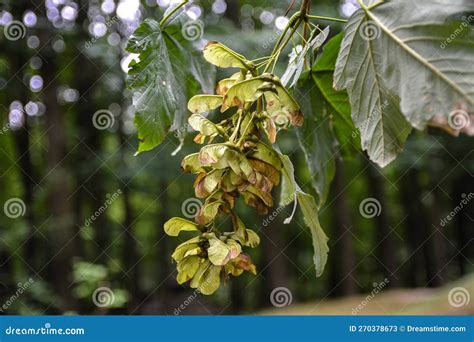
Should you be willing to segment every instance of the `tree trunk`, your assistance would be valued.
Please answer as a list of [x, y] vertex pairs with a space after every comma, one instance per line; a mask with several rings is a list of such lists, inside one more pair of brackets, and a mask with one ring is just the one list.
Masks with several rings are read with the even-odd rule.
[[353, 230], [350, 212], [350, 208], [344, 188], [346, 184], [342, 162], [338, 161], [336, 165], [336, 172], [332, 186], [332, 192], [335, 197], [332, 210], [333, 216], [333, 229], [334, 243], [330, 245], [331, 255], [339, 257], [331, 258], [330, 279], [330, 288], [334, 289], [330, 296], [345, 296], [353, 294], [357, 292], [357, 286], [354, 280], [355, 275], [353, 275], [355, 263], [355, 255], [353, 247], [353, 236], [351, 232]]
[[[77, 149], [75, 164], [84, 166], [76, 171], [78, 182], [81, 186], [76, 195], [81, 202], [91, 204], [87, 216], [81, 218], [81, 224], [84, 224], [86, 218], [102, 206], [106, 200], [106, 177], [103, 170], [103, 162], [100, 157], [102, 148], [102, 138], [103, 132], [95, 127], [93, 120], [94, 113], [103, 108], [98, 108], [95, 100], [92, 95], [94, 86], [101, 71], [98, 66], [85, 55], [86, 42], [91, 38], [86, 30], [89, 22], [87, 15], [89, 7], [89, 1], [82, 0], [78, 16], [78, 22], [82, 23], [75, 40], [70, 42], [81, 50], [74, 62], [76, 87], [79, 93], [79, 99], [75, 105], [76, 110], [77, 130], [79, 134], [76, 139], [82, 139], [81, 148]], [[102, 214], [97, 217], [91, 225], [94, 227], [95, 243], [95, 252], [92, 261], [104, 264], [108, 261], [105, 252], [109, 246], [109, 232], [107, 223], [107, 215]]]
[[[437, 286], [435, 275], [437, 271], [433, 266], [436, 255], [431, 249], [429, 240], [432, 238], [431, 222], [428, 218], [421, 197], [423, 190], [419, 183], [419, 172], [415, 169], [410, 169], [400, 181], [401, 202], [407, 215], [405, 222], [406, 233], [408, 249], [408, 255], [404, 262], [404, 274], [405, 282], [410, 286]], [[430, 282], [431, 278], [435, 280]]]
[[[282, 233], [287, 227], [274, 221], [270, 221], [268, 225], [263, 227], [260, 232], [262, 253], [262, 261], [263, 269], [261, 272], [264, 279], [262, 289], [262, 300], [261, 305], [266, 306], [271, 306], [270, 295], [273, 290], [278, 287], [289, 287], [288, 263], [283, 251], [286, 245], [283, 238]], [[264, 219], [263, 217], [259, 217], [259, 219]]]
[[[50, 43], [42, 49], [43, 63], [42, 73], [44, 82], [43, 96], [46, 109], [47, 135], [48, 146], [47, 155], [47, 174], [43, 181], [47, 183], [49, 193], [48, 200], [48, 206], [53, 218], [50, 221], [49, 232], [53, 247], [49, 272], [52, 282], [61, 298], [58, 305], [62, 311], [73, 310], [77, 308], [70, 286], [72, 282], [72, 260], [76, 253], [76, 243], [79, 238], [74, 235], [74, 217], [71, 200], [71, 175], [67, 163], [66, 155], [67, 147], [66, 128], [62, 111], [57, 102], [57, 76], [59, 72], [56, 54]], [[41, 18], [45, 25], [38, 30], [41, 42], [50, 42], [53, 29], [45, 17], [45, 11], [44, 4], [40, 2], [37, 6], [41, 6], [43, 14]]]
[[[474, 259], [474, 232], [472, 228], [474, 224], [474, 199], [470, 199], [466, 205], [463, 205], [462, 211], [455, 216], [452, 225], [454, 228], [455, 250], [461, 252], [456, 254], [455, 258], [459, 269], [459, 275], [463, 276], [467, 274], [469, 269], [470, 260]], [[449, 210], [450, 211], [460, 205], [460, 203], [463, 199], [467, 200], [471, 193], [474, 193], [474, 185], [472, 181], [472, 177], [467, 173], [456, 181], [453, 187], [452, 199]], [[449, 227], [451, 223], [447, 223], [445, 227]]]
[[447, 231], [440, 226], [443, 211], [442, 208], [442, 194], [439, 189], [440, 188], [435, 187], [432, 193], [433, 199], [432, 197], [433, 202], [429, 208], [429, 215], [431, 222], [428, 233], [433, 235], [428, 246], [431, 255], [426, 262], [431, 263], [435, 273], [432, 279], [427, 280], [434, 286], [442, 286], [448, 279], [447, 264], [448, 260], [447, 255], [447, 248], [451, 247], [451, 244], [447, 243], [446, 238]]
[[[141, 295], [139, 285], [140, 276], [138, 263], [140, 259], [137, 246], [136, 239], [133, 233], [133, 226], [134, 218], [132, 208], [130, 201], [130, 192], [128, 186], [130, 179], [122, 179], [122, 181], [128, 185], [122, 186], [122, 194], [124, 206], [123, 239], [123, 244], [122, 259], [125, 271], [127, 272], [127, 288], [130, 293], [132, 299], [129, 305], [130, 312], [133, 312], [141, 302]], [[125, 149], [126, 143], [126, 138], [122, 131], [122, 127], [120, 127], [119, 132], [122, 167], [125, 167], [126, 163], [125, 161], [127, 150]]]
[[393, 287], [398, 287], [400, 284], [398, 276], [397, 267], [398, 262], [397, 255], [398, 248], [395, 234], [390, 227], [390, 207], [386, 198], [385, 182], [383, 177], [375, 165], [370, 162], [368, 162], [367, 174], [370, 196], [378, 200], [381, 206], [381, 210], [379, 215], [374, 217], [376, 224], [375, 238], [374, 245], [378, 246], [375, 251], [376, 259], [377, 257], [376, 263], [380, 272], [390, 278], [390, 282], [386, 286]]

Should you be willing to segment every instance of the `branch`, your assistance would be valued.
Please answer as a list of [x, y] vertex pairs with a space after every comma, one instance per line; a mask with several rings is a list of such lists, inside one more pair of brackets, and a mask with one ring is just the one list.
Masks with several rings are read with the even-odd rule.
[[329, 17], [321, 16], [311, 15], [307, 15], [307, 18], [311, 19], [320, 20], [324, 20], [338, 22], [345, 23], [348, 21], [344, 19], [342, 19]]
[[301, 6], [300, 11], [303, 15], [304, 18], [310, 11], [311, 4], [311, 0], [303, 0]]
[[177, 11], [182, 7], [188, 3], [190, 1], [188, 0], [184, 0], [180, 3], [170, 11], [167, 15], [163, 17], [159, 24], [160, 24], [160, 27], [163, 27], [166, 21]]
[[302, 2], [300, 11], [302, 15], [303, 20], [304, 20], [303, 39], [306, 40], [308, 35], [307, 15], [310, 13], [311, 1], [312, 0], [303, 0]]

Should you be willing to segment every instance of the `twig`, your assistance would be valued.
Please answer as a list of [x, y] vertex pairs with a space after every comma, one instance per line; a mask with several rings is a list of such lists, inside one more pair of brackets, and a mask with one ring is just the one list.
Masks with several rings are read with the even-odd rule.
[[319, 16], [311, 15], [307, 15], [307, 18], [312, 19], [324, 20], [337, 22], [346, 23], [347, 21], [348, 20], [342, 19], [329, 17]]
[[188, 0], [184, 0], [174, 8], [164, 17], [163, 18], [160, 22], [160, 27], [163, 27], [167, 20], [182, 7], [188, 3], [190, 1]]

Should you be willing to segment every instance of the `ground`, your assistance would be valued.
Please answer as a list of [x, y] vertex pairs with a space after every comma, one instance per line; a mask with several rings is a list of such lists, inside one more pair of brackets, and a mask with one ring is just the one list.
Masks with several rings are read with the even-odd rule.
[[[450, 283], [441, 288], [433, 289], [424, 288], [416, 289], [398, 289], [394, 290], [384, 289], [379, 293], [373, 296], [364, 307], [356, 313], [360, 315], [474, 315], [474, 274], [455, 282]], [[366, 301], [370, 294], [365, 294], [338, 299], [317, 301], [304, 303], [295, 303], [283, 308], [273, 308], [262, 311], [258, 314], [267, 315], [349, 315], [354, 314], [353, 310]], [[451, 289], [458, 292], [457, 300], [465, 304], [458, 307], [451, 305], [448, 299]], [[463, 288], [462, 294], [456, 288]], [[456, 296], [452, 301], [456, 301]]]

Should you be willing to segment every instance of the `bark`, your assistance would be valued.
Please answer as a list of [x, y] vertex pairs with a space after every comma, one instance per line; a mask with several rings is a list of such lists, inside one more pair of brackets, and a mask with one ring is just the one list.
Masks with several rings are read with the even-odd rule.
[[[36, 177], [31, 159], [30, 140], [30, 130], [29, 121], [26, 113], [23, 113], [25, 121], [23, 127], [13, 132], [18, 157], [16, 161], [18, 166], [18, 173], [21, 179], [23, 191], [22, 199], [26, 207], [26, 212], [24, 218], [28, 225], [28, 230], [26, 234], [26, 240], [22, 250], [25, 259], [33, 270], [38, 270], [39, 265], [36, 257], [38, 240], [36, 231], [34, 226], [33, 205], [33, 199], [36, 182]], [[18, 99], [24, 107], [29, 102], [29, 92], [27, 86], [21, 81], [24, 79], [26, 67], [30, 57], [28, 51], [22, 42], [17, 42], [7, 51], [10, 57], [11, 69], [11, 79], [7, 88], [7, 92], [8, 104]], [[13, 15], [20, 18], [24, 12], [29, 8], [28, 3], [24, 2], [17, 7], [13, 8]], [[30, 267], [26, 270], [31, 273]], [[15, 77], [12, 74], [17, 73]]]
[[428, 247], [431, 254], [427, 262], [430, 262], [434, 270], [435, 274], [432, 279], [428, 279], [433, 286], [440, 286], [447, 282], [448, 278], [448, 274], [446, 264], [448, 262], [447, 253], [447, 248], [451, 245], [447, 242], [445, 237], [448, 232], [440, 226], [443, 210], [442, 211], [443, 203], [442, 198], [443, 196], [438, 187], [435, 187], [432, 193], [433, 198], [433, 202], [429, 209], [429, 217], [431, 218], [430, 233], [433, 234]]
[[397, 244], [397, 238], [390, 225], [390, 206], [386, 198], [385, 181], [383, 176], [372, 163], [368, 162], [369, 164], [367, 171], [367, 175], [369, 188], [370, 196], [376, 199], [380, 202], [381, 208], [380, 214], [373, 218], [376, 224], [374, 246], [378, 246], [375, 251], [375, 255], [378, 260], [375, 260], [378, 267], [379, 272], [389, 277], [390, 281], [387, 286], [390, 287], [398, 287], [400, 283], [397, 272], [398, 264], [397, 253], [398, 249]]
[[[266, 220], [267, 224], [264, 224], [259, 234], [261, 239], [262, 259], [261, 265], [262, 270], [261, 273], [263, 277], [263, 283], [261, 288], [262, 292], [260, 306], [271, 306], [270, 297], [272, 290], [278, 287], [284, 287], [289, 288], [288, 261], [283, 253], [287, 253], [284, 250], [286, 246], [282, 233], [288, 228], [281, 223], [283, 214], [282, 212], [277, 216], [278, 221], [273, 220], [269, 222], [268, 217], [258, 217], [259, 220]], [[272, 215], [271, 211], [268, 215]], [[259, 222], [261, 227], [262, 223]]]
[[[470, 264], [470, 260], [474, 259], [474, 232], [472, 228], [474, 224], [474, 200], [472, 199], [465, 205], [463, 205], [462, 211], [455, 216], [452, 222], [452, 226], [449, 222], [445, 227], [453, 226], [454, 230], [455, 250], [456, 254], [455, 258], [458, 266], [458, 272], [460, 276], [465, 276], [468, 272]], [[459, 206], [461, 201], [465, 198], [466, 200], [470, 193], [474, 193], [474, 185], [472, 181], [472, 177], [467, 173], [455, 181], [451, 197], [453, 198], [449, 205], [448, 212]]]
[[168, 185], [166, 177], [162, 175], [160, 178], [158, 191], [159, 195], [160, 210], [158, 215], [156, 226], [157, 235], [156, 238], [155, 251], [156, 249], [155, 257], [157, 261], [156, 266], [156, 283], [160, 285], [156, 295], [160, 300], [160, 313], [168, 313], [169, 308], [174, 307], [172, 303], [174, 295], [179, 296], [183, 295], [183, 288], [178, 285], [175, 279], [175, 274], [169, 276], [172, 272], [170, 261], [171, 250], [169, 244], [169, 238], [165, 233], [163, 227], [166, 220], [170, 215], [167, 201], [168, 197], [167, 191]]
[[336, 258], [330, 258], [331, 262], [330, 275], [330, 288], [334, 289], [331, 296], [344, 296], [356, 293], [357, 287], [354, 278], [355, 255], [353, 247], [353, 236], [351, 232], [353, 229], [353, 225], [350, 213], [350, 207], [348, 203], [347, 195], [344, 189], [346, 184], [342, 163], [338, 161], [337, 163], [336, 172], [332, 187], [335, 198], [333, 205], [333, 228], [334, 244], [330, 245], [331, 255], [339, 257]]
[[244, 300], [245, 288], [241, 279], [231, 279], [231, 303], [232, 303], [231, 307], [230, 314], [235, 314], [235, 315], [239, 314], [243, 311], [244, 307]]
[[[75, 44], [77, 49], [81, 50], [74, 63], [76, 87], [79, 93], [79, 99], [75, 105], [76, 113], [77, 130], [79, 134], [78, 139], [82, 140], [81, 146], [76, 150], [75, 163], [84, 167], [76, 169], [77, 182], [80, 186], [76, 193], [79, 212], [84, 212], [81, 204], [88, 203], [89, 209], [81, 220], [81, 225], [95, 211], [105, 204], [106, 198], [106, 176], [103, 170], [103, 162], [100, 158], [103, 132], [95, 128], [93, 124], [93, 114], [100, 109], [92, 95], [97, 79], [101, 74], [99, 67], [86, 56], [86, 43], [90, 37], [86, 29], [89, 22], [87, 16], [90, 1], [82, 1], [77, 19], [79, 23], [84, 23], [78, 31], [76, 38], [70, 44]], [[95, 254], [92, 260], [103, 264], [107, 263], [107, 257], [104, 252], [109, 246], [109, 231], [103, 228], [108, 226], [107, 215], [102, 214], [97, 217], [92, 224], [95, 233]]]
[[401, 202], [407, 215], [405, 222], [406, 233], [408, 249], [408, 255], [403, 264], [405, 282], [409, 286], [437, 286], [437, 281], [435, 275], [438, 270], [433, 266], [437, 257], [435, 252], [431, 249], [429, 236], [432, 234], [431, 223], [429, 219], [421, 197], [423, 190], [419, 183], [419, 171], [415, 169], [409, 169], [399, 183], [400, 184]]
[[[52, 216], [49, 227], [50, 238], [53, 244], [52, 254], [48, 264], [50, 280], [54, 285], [61, 299], [57, 306], [63, 311], [77, 309], [76, 302], [71, 292], [72, 276], [72, 261], [76, 253], [76, 243], [79, 238], [74, 236], [74, 216], [72, 208], [71, 173], [66, 159], [67, 149], [67, 141], [64, 115], [57, 101], [56, 93], [58, 84], [57, 76], [59, 72], [57, 56], [50, 43], [42, 49], [43, 63], [42, 73], [44, 84], [43, 93], [43, 101], [46, 107], [47, 139], [48, 146], [47, 155], [47, 174], [43, 182], [47, 184], [48, 194], [48, 207]], [[44, 25], [40, 25], [39, 34], [40, 42], [49, 42], [52, 37], [53, 28], [45, 18], [45, 12], [44, 3], [38, 1], [38, 5], [43, 13], [40, 19]]]
[[[139, 269], [139, 262], [140, 258], [137, 247], [136, 239], [133, 233], [133, 226], [134, 218], [133, 211], [130, 200], [130, 192], [127, 184], [122, 187], [122, 198], [124, 206], [123, 238], [122, 262], [127, 275], [126, 284], [131, 296], [131, 301], [129, 304], [129, 308], [133, 311], [137, 309], [142, 300], [141, 301], [142, 296], [140, 292], [139, 285], [140, 276]], [[126, 144], [125, 140], [126, 138], [121, 129], [119, 129], [119, 134], [121, 147], [120, 150], [122, 162], [122, 167], [126, 166], [125, 159], [128, 152], [125, 148]], [[130, 180], [125, 178], [123, 181], [128, 184]]]

